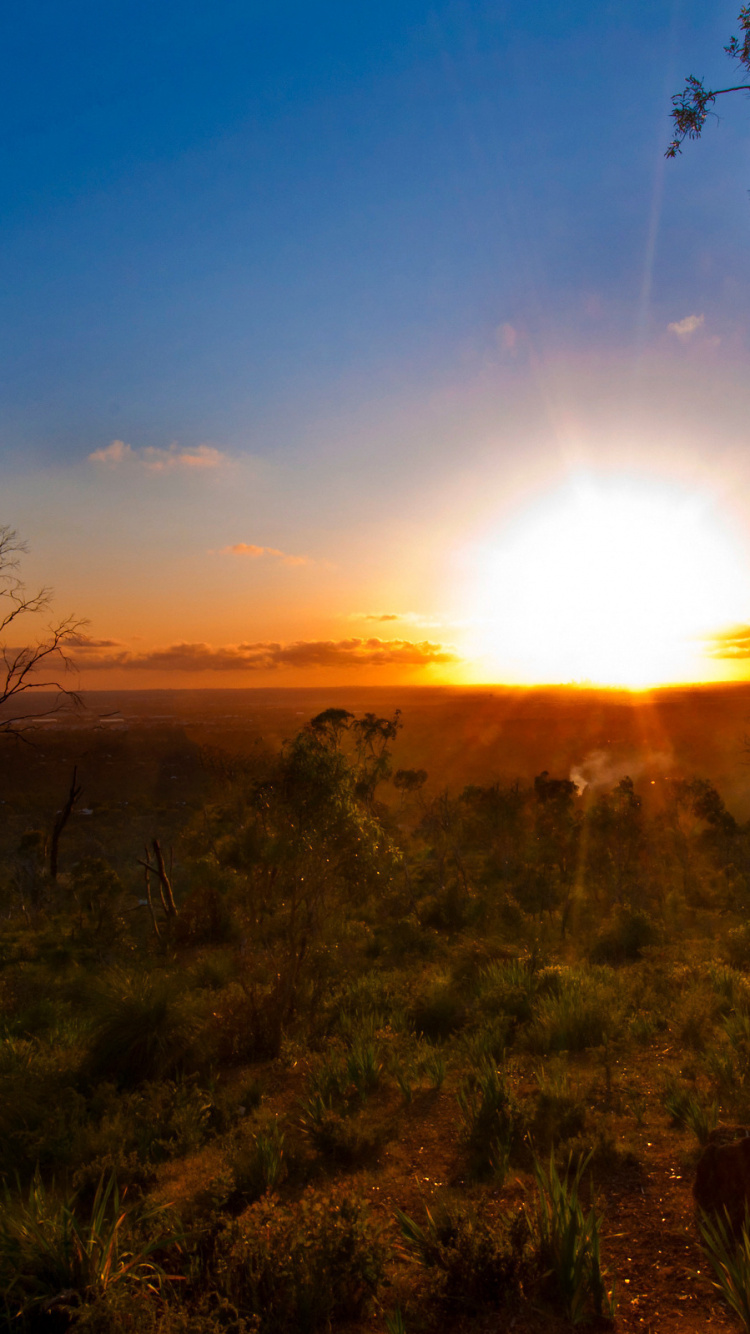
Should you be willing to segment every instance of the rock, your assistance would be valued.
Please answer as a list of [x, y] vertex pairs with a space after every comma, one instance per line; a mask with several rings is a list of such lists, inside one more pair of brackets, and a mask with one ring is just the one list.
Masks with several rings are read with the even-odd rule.
[[693, 1194], [698, 1207], [705, 1212], [723, 1214], [726, 1209], [732, 1228], [736, 1231], [740, 1230], [750, 1203], [750, 1135], [746, 1132], [732, 1142], [721, 1142], [717, 1137], [707, 1144], [697, 1166]]

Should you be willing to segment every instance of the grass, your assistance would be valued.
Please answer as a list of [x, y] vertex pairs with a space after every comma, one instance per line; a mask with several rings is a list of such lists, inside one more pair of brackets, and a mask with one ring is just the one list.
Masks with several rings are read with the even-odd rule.
[[518, 1301], [524, 1280], [531, 1274], [527, 1250], [528, 1232], [523, 1215], [507, 1215], [492, 1221], [482, 1217], [473, 1208], [453, 1204], [444, 1206], [434, 1213], [427, 1208], [424, 1224], [420, 1224], [401, 1210], [396, 1210], [395, 1215], [406, 1250], [422, 1267], [438, 1278], [438, 1299], [450, 1307], [473, 1311], [486, 1307], [499, 1308]]
[[93, 1080], [110, 1080], [122, 1087], [134, 1087], [147, 1081], [167, 1077], [182, 1067], [189, 1058], [194, 1025], [185, 1007], [180, 1007], [173, 980], [148, 975], [132, 976], [118, 975], [95, 993], [95, 1014], [93, 1038], [84, 1067], [86, 1075]]
[[345, 1195], [306, 1194], [294, 1208], [263, 1200], [228, 1225], [217, 1242], [217, 1275], [222, 1292], [253, 1321], [260, 1334], [287, 1334], [291, 1330], [311, 1334], [337, 1320], [356, 1320], [366, 1312], [382, 1285], [386, 1252], [379, 1235], [359, 1203]]
[[[37, 1173], [25, 1195], [12, 1196], [7, 1188], [0, 1209], [0, 1273], [7, 1303], [21, 1316], [64, 1293], [72, 1300], [88, 1301], [104, 1296], [115, 1284], [134, 1283], [159, 1288], [165, 1273], [150, 1257], [165, 1244], [163, 1236], [149, 1241], [138, 1240], [135, 1211], [125, 1208], [114, 1176], [100, 1179], [88, 1216], [83, 1218], [75, 1197], [59, 1198], [52, 1189], [47, 1189]], [[164, 1212], [153, 1208], [140, 1215], [141, 1226]]]
[[506, 1073], [487, 1060], [467, 1076], [458, 1093], [458, 1103], [463, 1129], [463, 1137], [469, 1160], [470, 1171], [476, 1178], [492, 1176], [501, 1184], [507, 1171], [511, 1156], [519, 1153], [526, 1131], [524, 1114], [509, 1085]]
[[600, 1230], [602, 1218], [592, 1202], [587, 1211], [581, 1200], [581, 1189], [589, 1158], [580, 1160], [574, 1170], [570, 1159], [562, 1177], [558, 1173], [552, 1153], [547, 1170], [535, 1158], [534, 1172], [537, 1188], [535, 1220], [538, 1238], [538, 1257], [550, 1294], [574, 1326], [592, 1317], [612, 1319], [617, 1307], [614, 1287], [607, 1293], [600, 1252]]
[[719, 1291], [732, 1312], [736, 1315], [745, 1330], [750, 1330], [750, 1224], [747, 1213], [738, 1238], [735, 1234], [727, 1217], [702, 1214], [699, 1225], [705, 1253], [713, 1270], [715, 1287]]

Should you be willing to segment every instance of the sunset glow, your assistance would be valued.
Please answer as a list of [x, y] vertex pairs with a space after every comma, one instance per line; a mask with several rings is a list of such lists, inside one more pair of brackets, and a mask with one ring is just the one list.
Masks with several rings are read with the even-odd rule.
[[518, 517], [491, 548], [481, 553], [476, 595], [477, 648], [490, 673], [504, 669], [523, 682], [572, 681], [640, 686], [706, 678], [707, 671], [702, 641], [719, 627], [739, 618], [748, 601], [748, 578], [739, 548], [706, 499], [660, 484], [613, 477], [605, 483], [583, 478], [542, 500]]

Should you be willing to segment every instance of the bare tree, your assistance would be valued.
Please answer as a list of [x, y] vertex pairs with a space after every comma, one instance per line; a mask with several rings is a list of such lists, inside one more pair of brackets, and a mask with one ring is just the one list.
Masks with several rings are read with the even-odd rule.
[[[9, 636], [15, 636], [23, 618], [42, 615], [50, 610], [52, 601], [51, 589], [44, 587], [31, 595], [18, 575], [20, 557], [28, 549], [15, 530], [7, 525], [0, 525], [0, 735], [19, 735], [35, 720], [50, 716], [79, 701], [75, 692], [61, 684], [59, 677], [72, 669], [73, 664], [66, 650], [87, 623], [73, 616], [49, 624], [43, 636], [16, 647], [7, 641]], [[46, 706], [40, 700], [38, 708], [15, 708], [22, 696], [38, 691], [55, 693], [54, 701]]]

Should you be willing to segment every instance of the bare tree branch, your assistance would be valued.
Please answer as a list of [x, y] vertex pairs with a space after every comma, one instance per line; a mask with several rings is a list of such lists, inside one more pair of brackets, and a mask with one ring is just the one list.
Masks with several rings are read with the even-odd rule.
[[[0, 639], [0, 708], [30, 692], [55, 691], [58, 698], [47, 708], [25, 710], [0, 718], [0, 735], [18, 736], [40, 719], [47, 718], [81, 702], [75, 691], [61, 684], [58, 674], [75, 671], [75, 665], [66, 651], [66, 647], [84, 627], [87, 622], [73, 616], [69, 616], [48, 626], [46, 635], [22, 646], [12, 646]], [[52, 591], [45, 587], [32, 594], [27, 593], [25, 585], [17, 574], [21, 556], [28, 548], [9, 525], [0, 525], [0, 637], [24, 615], [34, 616], [50, 610]]]

